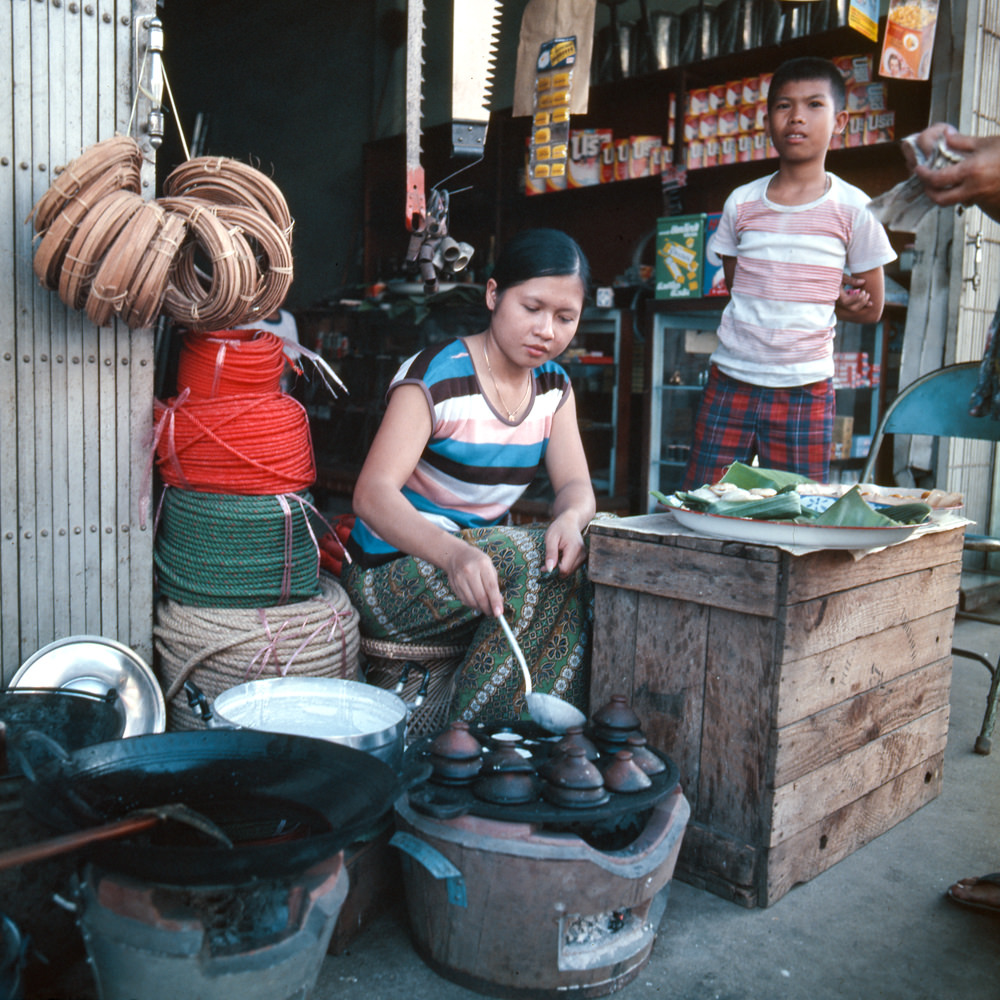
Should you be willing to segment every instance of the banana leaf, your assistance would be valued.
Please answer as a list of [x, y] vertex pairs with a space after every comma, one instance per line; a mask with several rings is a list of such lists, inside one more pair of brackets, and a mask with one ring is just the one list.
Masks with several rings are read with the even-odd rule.
[[787, 520], [799, 517], [802, 512], [799, 494], [793, 490], [780, 492], [774, 496], [761, 498], [757, 500], [731, 500], [721, 499], [707, 507], [707, 514], [753, 518], [763, 520]]
[[767, 487], [779, 490], [802, 483], [814, 482], [803, 475], [781, 470], [767, 469], [752, 467], [740, 462], [734, 462], [728, 468], [722, 478], [721, 482], [728, 482], [745, 489]]
[[929, 505], [918, 501], [895, 505], [887, 505], [879, 511], [894, 521], [901, 524], [920, 524], [925, 522], [930, 516], [932, 509]]
[[850, 527], [897, 527], [899, 522], [876, 511], [860, 495], [859, 487], [855, 486], [841, 497], [825, 511], [814, 518], [812, 524], [817, 525]]

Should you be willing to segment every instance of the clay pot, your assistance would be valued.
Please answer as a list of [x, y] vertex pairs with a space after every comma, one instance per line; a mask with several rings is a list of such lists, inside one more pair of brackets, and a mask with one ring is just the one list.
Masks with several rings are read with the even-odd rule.
[[532, 801], [537, 797], [539, 790], [538, 780], [532, 762], [521, 755], [513, 745], [502, 745], [484, 758], [481, 774], [473, 787], [473, 792], [476, 797], [495, 803], [514, 804]]
[[592, 720], [592, 734], [597, 745], [603, 752], [613, 754], [624, 748], [627, 738], [630, 734], [641, 732], [641, 722], [627, 702], [625, 695], [615, 693], [606, 705], [594, 713]]
[[616, 754], [614, 759], [604, 772], [604, 783], [607, 789], [613, 792], [629, 794], [645, 790], [653, 785], [650, 776], [636, 763], [630, 750], [621, 750]]
[[468, 784], [478, 775], [482, 766], [482, 746], [470, 732], [468, 723], [458, 719], [433, 740], [429, 747], [429, 759], [433, 770], [432, 779], [439, 783], [457, 785]]
[[561, 754], [573, 746], [579, 746], [583, 747], [587, 760], [596, 761], [599, 755], [596, 745], [584, 735], [583, 726], [569, 727], [561, 740], [555, 745], [554, 754]]
[[636, 764], [648, 775], [654, 775], [666, 771], [666, 763], [648, 747], [646, 738], [640, 734], [630, 734], [626, 740], [626, 749], [631, 751]]

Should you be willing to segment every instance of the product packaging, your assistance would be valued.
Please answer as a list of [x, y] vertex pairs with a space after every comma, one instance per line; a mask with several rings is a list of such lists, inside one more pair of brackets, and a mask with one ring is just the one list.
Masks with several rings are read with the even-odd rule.
[[601, 181], [600, 158], [602, 145], [611, 141], [612, 133], [611, 129], [572, 129], [570, 133], [569, 156], [567, 167], [567, 185], [570, 189], [598, 185]]
[[880, 76], [900, 79], [929, 80], [933, 45], [938, 13], [938, 0], [890, 0], [879, 67]]
[[723, 267], [721, 258], [709, 249], [709, 241], [712, 234], [717, 230], [722, 213], [711, 213], [706, 216], [705, 223], [705, 244], [702, 283], [702, 295], [707, 297], [722, 296], [728, 296], [728, 290], [725, 283]]
[[660, 217], [657, 221], [655, 276], [655, 295], [656, 299], [697, 298], [701, 296], [701, 278], [704, 247], [706, 216], [702, 214]]

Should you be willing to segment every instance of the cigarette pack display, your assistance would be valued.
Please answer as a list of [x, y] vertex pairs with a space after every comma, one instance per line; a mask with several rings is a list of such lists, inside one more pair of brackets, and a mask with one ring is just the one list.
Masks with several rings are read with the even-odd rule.
[[696, 298], [701, 296], [701, 276], [703, 260], [706, 216], [702, 214], [660, 217], [657, 221], [656, 258], [655, 271], [655, 297], [659, 299]]

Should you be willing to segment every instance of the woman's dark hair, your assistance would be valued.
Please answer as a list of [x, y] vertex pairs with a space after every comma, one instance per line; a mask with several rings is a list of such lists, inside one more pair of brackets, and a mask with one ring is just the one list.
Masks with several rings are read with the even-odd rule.
[[806, 81], [825, 81], [829, 83], [835, 112], [839, 112], [846, 107], [846, 90], [842, 74], [834, 63], [825, 58], [805, 56], [789, 60], [780, 65], [773, 75], [768, 89], [767, 106], [770, 113], [774, 99], [778, 96], [779, 89], [788, 83]]
[[559, 229], [537, 228], [521, 231], [505, 244], [497, 260], [491, 276], [496, 282], [498, 295], [508, 289], [537, 277], [575, 275], [580, 278], [586, 299], [590, 286], [590, 266], [579, 244]]

